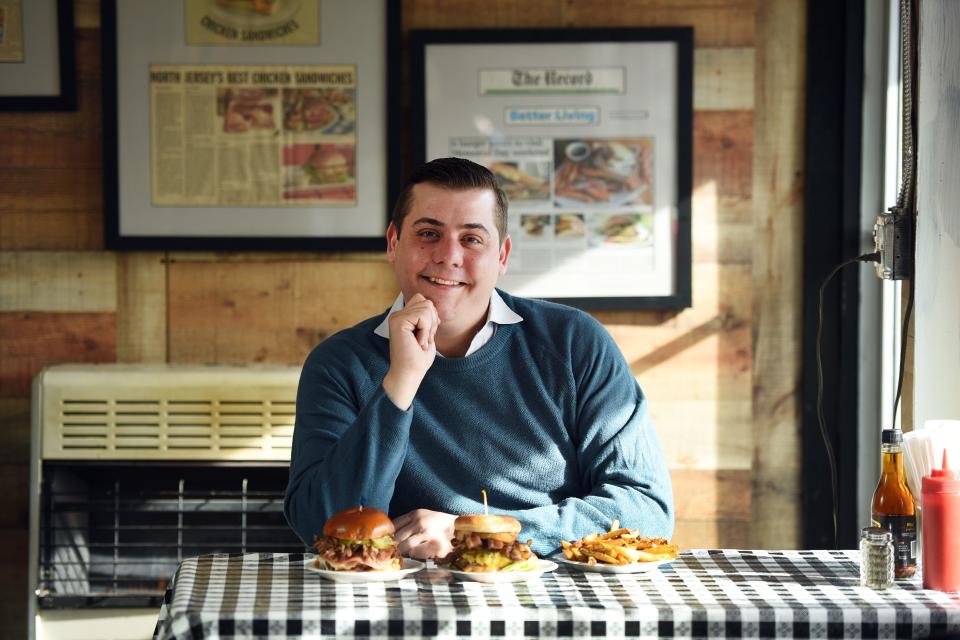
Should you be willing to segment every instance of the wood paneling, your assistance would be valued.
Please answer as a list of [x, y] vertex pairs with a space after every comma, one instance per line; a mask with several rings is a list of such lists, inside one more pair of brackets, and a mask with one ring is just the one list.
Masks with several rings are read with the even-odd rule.
[[208, 263], [176, 263], [169, 265], [169, 352], [171, 361], [230, 363], [265, 362], [299, 364], [316, 344], [336, 330], [348, 327], [389, 307], [397, 292], [391, 268], [383, 261], [377, 263], [334, 262]]
[[754, 40], [755, 0], [686, 0], [679, 2], [672, 0], [592, 0], [588, 2], [581, 0], [565, 0], [564, 20], [565, 26], [590, 27], [659, 26], [693, 26], [696, 47], [750, 47]]
[[78, 112], [0, 113], [0, 132], [4, 136], [3, 152], [0, 156], [0, 250], [94, 250], [103, 248], [102, 137], [99, 31], [79, 29], [76, 33]]
[[51, 313], [29, 312], [0, 312], [0, 397], [29, 397], [32, 378], [46, 365], [57, 363], [95, 363], [116, 361], [116, 318], [114, 313]]
[[754, 114], [749, 111], [708, 111], [694, 113], [694, 164], [693, 181], [695, 189], [712, 182], [717, 197], [729, 197], [750, 200], [753, 190], [753, 142]]
[[112, 312], [116, 310], [116, 261], [113, 253], [75, 252], [31, 252], [7, 252], [0, 255], [0, 311], [89, 312]]
[[130, 252], [117, 255], [117, 362], [165, 362], [167, 358], [167, 296], [166, 265], [163, 253], [142, 253]]
[[0, 398], [0, 443], [0, 464], [25, 464], [29, 461], [31, 441], [31, 407], [29, 398]]
[[473, 0], [403, 0], [403, 21], [405, 29], [489, 28], [493, 27], [530, 28], [560, 27], [564, 25], [564, 3], [560, 0], [489, 0], [480, 4]]
[[753, 420], [755, 448], [753, 486], [753, 525], [750, 538], [752, 547], [794, 548], [800, 543], [799, 512], [801, 447], [799, 438], [800, 412], [798, 397], [801, 376], [802, 317], [803, 151], [804, 58], [802, 54], [806, 33], [805, 3], [787, 0], [773, 0], [757, 4], [756, 82], [753, 179], [754, 189], [753, 322]]
[[694, 107], [695, 111], [718, 110], [753, 110], [754, 65], [754, 50], [750, 46], [740, 48], [699, 48], [694, 51]]
[[683, 548], [748, 548], [751, 512], [751, 475], [749, 470], [719, 470], [675, 470], [671, 472], [676, 513], [676, 524], [673, 540]]
[[12, 529], [0, 529], [0, 564], [4, 569], [4, 576], [0, 588], [0, 616], [3, 620], [2, 637], [7, 638], [27, 638], [27, 609], [29, 592], [28, 585], [28, 574], [29, 538], [27, 530], [22, 528]]

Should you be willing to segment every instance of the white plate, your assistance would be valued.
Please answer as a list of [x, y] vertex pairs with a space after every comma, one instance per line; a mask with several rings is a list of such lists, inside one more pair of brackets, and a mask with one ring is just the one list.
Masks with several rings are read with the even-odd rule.
[[352, 583], [393, 581], [402, 579], [424, 568], [424, 563], [416, 560], [406, 558], [402, 559], [402, 569], [398, 570], [374, 571], [336, 571], [316, 568], [316, 556], [304, 561], [304, 565], [307, 570], [317, 574], [326, 579], [336, 582]]
[[676, 558], [650, 562], [641, 562], [625, 565], [612, 565], [599, 563], [595, 565], [590, 565], [586, 563], [568, 559], [560, 553], [550, 557], [564, 565], [586, 572], [590, 572], [614, 574], [624, 574], [641, 573], [657, 571], [660, 566], [673, 562]]
[[557, 568], [557, 564], [548, 560], [538, 559], [533, 568], [523, 571], [491, 572], [470, 572], [448, 569], [449, 573], [455, 577], [462, 580], [468, 580], [485, 583], [502, 583], [524, 581], [536, 578], [545, 573], [553, 571]]

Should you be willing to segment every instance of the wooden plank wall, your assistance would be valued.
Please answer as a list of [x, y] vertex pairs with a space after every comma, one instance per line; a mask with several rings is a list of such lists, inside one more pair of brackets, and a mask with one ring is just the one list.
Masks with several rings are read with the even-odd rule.
[[[607, 312], [595, 314], [615, 337], [645, 390], [672, 470], [678, 517], [675, 540], [684, 547], [795, 547], [799, 542], [799, 465], [797, 396], [800, 356], [801, 164], [805, 3], [798, 0], [534, 0], [490, 0], [479, 12], [474, 0], [404, 0], [404, 29], [480, 27], [599, 27], [692, 25], [695, 29], [693, 307], [681, 312]], [[370, 254], [112, 253], [103, 250], [99, 21], [97, 0], [76, 0], [79, 109], [76, 113], [0, 113], [0, 333], [0, 473], [8, 489], [0, 500], [0, 557], [10, 577], [0, 588], [0, 617], [21, 629], [25, 619], [30, 380], [43, 365], [60, 362], [138, 362], [299, 363], [317, 341], [388, 306], [396, 290], [383, 256]]]

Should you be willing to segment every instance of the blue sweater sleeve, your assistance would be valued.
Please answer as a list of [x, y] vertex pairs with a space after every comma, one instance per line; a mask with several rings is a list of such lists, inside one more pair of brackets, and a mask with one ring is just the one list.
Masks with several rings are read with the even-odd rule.
[[364, 372], [362, 367], [335, 366], [357, 356], [332, 339], [320, 344], [306, 360], [298, 388], [289, 480], [284, 502], [284, 512], [289, 523], [306, 545], [311, 545], [330, 515], [348, 507], [364, 504], [388, 511], [396, 480], [407, 453], [412, 412], [399, 409], [389, 398], [378, 381], [350, 379]]
[[612, 519], [619, 519], [621, 526], [640, 529], [641, 535], [670, 538], [674, 524], [673, 496], [668, 468], [647, 410], [645, 398], [622, 354], [606, 330], [590, 318], [576, 334], [572, 362], [565, 363], [571, 368], [576, 390], [576, 413], [577, 463], [583, 495], [566, 497], [555, 504], [528, 509], [514, 514], [523, 524], [522, 538], [533, 537], [537, 553], [548, 553], [558, 548], [560, 539], [575, 540], [588, 533], [608, 530]]

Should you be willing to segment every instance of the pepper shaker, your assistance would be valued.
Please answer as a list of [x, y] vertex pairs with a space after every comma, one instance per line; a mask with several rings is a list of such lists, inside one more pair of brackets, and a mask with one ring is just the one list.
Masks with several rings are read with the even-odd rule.
[[892, 533], [887, 529], [880, 527], [866, 527], [861, 530], [860, 541], [860, 585], [874, 589], [885, 589], [893, 586], [894, 576], [894, 550]]

